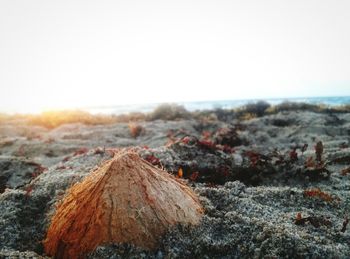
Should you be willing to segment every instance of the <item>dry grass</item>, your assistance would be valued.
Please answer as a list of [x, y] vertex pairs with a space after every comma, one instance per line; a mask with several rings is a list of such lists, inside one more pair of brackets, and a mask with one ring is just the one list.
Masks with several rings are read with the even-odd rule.
[[118, 117], [111, 115], [93, 115], [87, 112], [76, 110], [68, 110], [64, 111], [54, 111], [44, 112], [39, 115], [29, 115], [29, 122], [30, 124], [42, 126], [50, 129], [55, 128], [64, 124], [75, 123], [82, 123], [88, 125], [103, 125], [112, 124], [118, 122]]
[[147, 116], [146, 115], [145, 113], [137, 112], [132, 112], [132, 113], [117, 115], [116, 117], [119, 123], [120, 122], [132, 122], [145, 121]]
[[17, 114], [9, 115], [11, 114], [0, 113], [0, 123], [7, 123], [16, 121], [21, 120], [26, 120], [27, 116], [22, 114]]
[[119, 115], [97, 114], [90, 114], [89, 112], [78, 110], [59, 110], [55, 111], [50, 111], [44, 112], [40, 114], [34, 115], [30, 115], [18, 114], [12, 115], [0, 113], [0, 123], [8, 123], [14, 121], [22, 120], [32, 125], [42, 126], [46, 128], [51, 129], [58, 127], [65, 124], [78, 123], [89, 125], [107, 125], [111, 124], [124, 122], [128, 123], [132, 122], [145, 121], [146, 119], [146, 114], [142, 113], [132, 113]]
[[9, 117], [9, 115], [1, 113], [0, 114], [0, 122], [7, 121]]
[[[206, 122], [221, 121], [232, 121], [233, 119], [248, 120], [266, 115], [274, 114], [285, 111], [310, 111], [320, 113], [346, 113], [350, 112], [350, 105], [345, 105], [333, 107], [324, 105], [319, 105], [303, 103], [289, 102], [285, 102], [271, 107], [267, 102], [260, 101], [255, 103], [251, 103], [236, 109], [222, 109], [188, 112], [183, 106], [174, 104], [163, 104], [156, 107], [154, 111], [147, 114], [139, 112], [135, 112], [127, 114], [117, 115], [104, 115], [100, 114], [94, 115], [84, 111], [78, 110], [69, 110], [44, 112], [38, 115], [25, 115], [19, 114], [11, 115], [0, 113], [0, 123], [17, 122], [20, 120], [29, 122], [29, 124], [42, 126], [51, 129], [58, 127], [64, 124], [75, 123], [82, 123], [88, 125], [105, 125], [124, 122], [126, 123], [146, 121], [163, 120], [173, 120], [194, 119]], [[135, 130], [131, 128], [132, 132]]]

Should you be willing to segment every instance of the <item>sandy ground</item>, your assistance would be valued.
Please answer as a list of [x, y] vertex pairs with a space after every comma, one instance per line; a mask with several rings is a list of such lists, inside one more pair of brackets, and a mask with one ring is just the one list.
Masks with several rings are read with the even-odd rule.
[[[144, 251], [126, 244], [100, 246], [88, 258], [294, 258], [350, 258], [350, 225], [346, 226], [346, 218], [350, 216], [350, 173], [346, 169], [350, 167], [350, 113], [316, 113], [309, 111], [289, 111], [243, 121], [197, 120], [192, 119], [173, 121], [158, 120], [138, 123], [143, 129], [139, 136], [132, 137], [127, 123], [98, 126], [75, 124], [64, 125], [52, 130], [28, 125], [23, 119], [0, 125], [0, 258], [40, 258], [45, 256], [41, 242], [44, 238], [57, 201], [61, 200], [68, 188], [88, 174], [111, 156], [110, 148], [135, 147], [141, 156], [156, 166], [163, 167], [170, 173], [176, 174], [179, 168], [183, 168], [183, 176], [199, 195], [206, 212], [198, 227], [178, 226], [170, 230], [162, 239], [156, 251]], [[314, 145], [321, 140], [323, 145], [321, 161], [317, 161]]]

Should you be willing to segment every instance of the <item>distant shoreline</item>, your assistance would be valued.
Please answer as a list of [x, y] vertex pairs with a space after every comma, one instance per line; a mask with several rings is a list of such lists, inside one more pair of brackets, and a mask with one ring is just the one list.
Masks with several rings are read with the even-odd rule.
[[79, 123], [87, 125], [108, 125], [118, 123], [129, 123], [161, 120], [166, 121], [192, 120], [209, 121], [218, 121], [222, 120], [228, 122], [234, 120], [243, 121], [261, 117], [267, 115], [271, 115], [288, 112], [310, 112], [322, 114], [333, 114], [350, 113], [350, 104], [329, 105], [323, 104], [315, 104], [303, 102], [294, 102], [286, 101], [276, 104], [271, 104], [265, 101], [258, 101], [256, 102], [250, 102], [241, 105], [236, 108], [220, 107], [214, 107], [210, 109], [198, 109], [192, 110], [181, 104], [171, 104], [167, 103], [158, 105], [147, 110], [125, 110], [119, 114], [115, 112], [101, 112], [95, 113], [91, 111], [75, 109], [69, 110], [56, 110], [43, 112], [39, 114], [8, 114], [0, 113], [0, 123], [2, 124], [21, 120], [33, 125], [41, 126], [52, 129], [60, 126], [64, 124]]
[[[167, 103], [180, 105], [190, 112], [220, 109], [236, 109], [244, 106], [248, 104], [255, 103], [261, 101], [267, 102], [273, 106], [286, 102], [297, 103], [303, 103], [317, 105], [324, 105], [333, 107], [345, 105], [350, 105], [350, 96], [332, 96], [330, 97], [306, 97], [276, 98], [256, 99], [216, 100], [184, 102], [161, 102], [138, 104], [117, 105], [94, 106], [87, 106], [66, 108], [48, 109], [43, 111], [48, 111], [77, 110], [88, 112], [92, 114], [120, 115], [137, 112], [146, 113], [151, 112], [160, 105]], [[10, 115], [21, 114], [40, 114], [42, 111], [30, 112], [12, 109], [0, 108], [0, 114], [6, 114]]]
[[[350, 96], [342, 96], [336, 97], [304, 97], [282, 98], [256, 99], [230, 100], [220, 100], [204, 101], [182, 102], [169, 102], [174, 103], [184, 106], [185, 109], [191, 112], [199, 110], [200, 111], [206, 110], [223, 109], [234, 109], [239, 108], [251, 103], [255, 103], [259, 101], [263, 101], [267, 102], [271, 105], [275, 105], [280, 104], [284, 102], [292, 102], [312, 104], [319, 105], [338, 106], [350, 104]], [[163, 103], [150, 103], [148, 104], [135, 104], [125, 105], [105, 106], [83, 107], [82, 110], [87, 111], [93, 114], [99, 114], [97, 113], [108, 114], [114, 114], [118, 115], [127, 113], [132, 112], [145, 112], [143, 113], [151, 112], [158, 106]]]
[[[244, 108], [244, 106], [261, 102], [266, 102], [272, 106], [279, 105], [285, 103], [318, 105], [323, 106], [327, 106], [335, 108], [338, 106], [350, 105], [350, 96], [345, 96], [341, 97], [316, 97], [294, 98], [282, 98], [260, 99], [232, 100], [197, 101], [191, 102], [165, 102], [142, 104], [116, 105], [83, 107], [79, 107], [56, 109], [51, 109], [47, 111], [66, 111], [77, 110], [87, 112], [93, 114], [118, 115], [124, 115], [130, 113], [149, 113], [155, 110], [159, 106], [166, 104], [183, 106], [188, 112], [203, 111], [208, 111], [220, 109], [224, 109], [227, 110]], [[0, 110], [0, 114], [15, 115], [17, 114], [24, 115], [40, 114], [42, 112], [33, 113], [11, 112], [4, 110]]]

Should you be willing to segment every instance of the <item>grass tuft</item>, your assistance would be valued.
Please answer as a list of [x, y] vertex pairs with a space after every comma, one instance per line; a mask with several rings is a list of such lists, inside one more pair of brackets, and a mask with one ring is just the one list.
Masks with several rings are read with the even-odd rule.
[[65, 110], [61, 111], [52, 111], [44, 112], [38, 115], [29, 115], [29, 122], [30, 124], [42, 126], [50, 129], [55, 128], [64, 124], [75, 123], [82, 123], [88, 125], [106, 125], [115, 123], [118, 121], [116, 116], [112, 115], [93, 115], [87, 112], [78, 110]]

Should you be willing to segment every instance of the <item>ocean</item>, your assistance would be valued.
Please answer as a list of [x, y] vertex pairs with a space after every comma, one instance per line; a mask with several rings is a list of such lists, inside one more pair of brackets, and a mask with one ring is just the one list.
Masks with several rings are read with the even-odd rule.
[[[235, 108], [251, 103], [261, 100], [263, 100], [271, 104], [271, 105], [275, 105], [286, 101], [295, 102], [301, 102], [313, 104], [323, 104], [331, 106], [350, 105], [350, 96], [343, 96], [339, 97], [315, 97], [293, 98], [283, 98], [261, 99], [232, 100], [199, 101], [189, 102], [176, 102], [177, 104], [182, 105], [189, 111], [202, 110], [209, 110], [221, 108], [224, 109], [230, 109]], [[145, 112], [145, 113], [153, 111], [160, 103], [152, 103], [148, 104], [138, 104], [124, 105], [106, 106], [88, 107], [82, 108], [90, 113], [97, 114], [123, 114], [133, 112]]]

